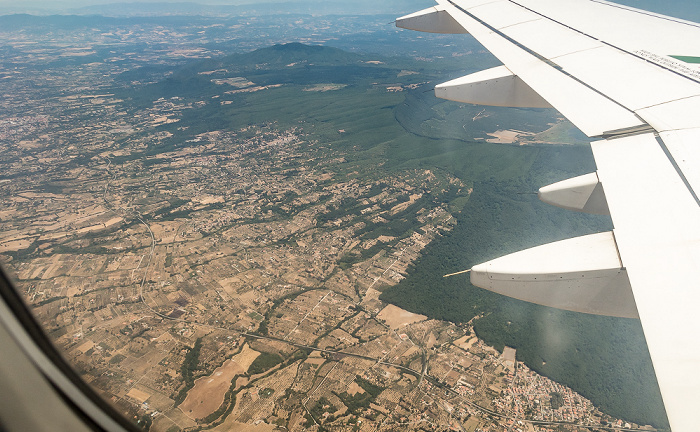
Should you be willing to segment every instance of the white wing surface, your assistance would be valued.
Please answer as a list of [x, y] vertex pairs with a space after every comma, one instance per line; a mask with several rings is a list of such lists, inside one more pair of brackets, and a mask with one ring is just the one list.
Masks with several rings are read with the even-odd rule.
[[[457, 79], [436, 88], [437, 96], [464, 102], [511, 106], [542, 106], [549, 103], [595, 141], [591, 144], [598, 172], [543, 188], [539, 194], [544, 201], [570, 209], [609, 211], [614, 225], [613, 234], [605, 238], [572, 240], [539, 247], [535, 252], [524, 251], [472, 268], [473, 284], [525, 300], [572, 310], [620, 316], [639, 315], [673, 432], [697, 431], [695, 411], [700, 404], [700, 375], [694, 371], [700, 364], [700, 319], [696, 319], [700, 306], [700, 82], [700, 25], [598, 0], [437, 0], [438, 6], [398, 19], [397, 26], [425, 31], [451, 33], [468, 32], [497, 57], [505, 66]], [[581, 278], [597, 279], [617, 290], [610, 298], [630, 299], [615, 312], [601, 306], [601, 289], [591, 289], [592, 283], [581, 283]], [[600, 269], [590, 257], [613, 256]], [[581, 269], [570, 263], [574, 257], [581, 257]], [[631, 287], [633, 297], [623, 294]], [[562, 255], [561, 247], [572, 248]], [[526, 265], [529, 259], [538, 265]]]

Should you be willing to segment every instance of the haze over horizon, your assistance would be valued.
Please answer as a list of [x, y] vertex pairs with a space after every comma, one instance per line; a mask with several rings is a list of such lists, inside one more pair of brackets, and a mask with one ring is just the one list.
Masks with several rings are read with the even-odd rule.
[[[263, 4], [276, 4], [285, 6], [279, 13], [313, 13], [315, 5], [319, 5], [318, 14], [379, 14], [396, 12], [398, 14], [424, 7], [428, 7], [434, 4], [431, 0], [384, 0], [380, 3], [372, 0], [359, 0], [349, 4], [341, 0], [199, 0], [129, 0], [125, 1], [103, 0], [28, 0], [20, 3], [10, 0], [0, 0], [0, 15], [21, 13], [38, 14], [94, 14], [110, 16], [115, 14], [114, 9], [102, 9], [117, 5], [128, 5], [126, 15], [138, 15], [139, 4], [144, 6], [142, 13], [150, 16], [157, 15], [161, 10], [166, 15], [199, 15], [212, 13], [201, 8], [254, 7]], [[674, 0], [670, 1], [654, 0], [615, 0], [616, 3], [694, 21], [700, 21], [700, 5], [692, 0]], [[174, 3], [184, 7], [172, 10], [161, 8], [167, 5], [169, 9]], [[268, 10], [266, 14], [276, 12]]]
[[[159, 11], [166, 15], [199, 15], [212, 13], [209, 9], [213, 9], [217, 12], [235, 10], [240, 7], [254, 9], [258, 6], [266, 5], [265, 14], [275, 13], [275, 9], [271, 10], [269, 5], [280, 5], [279, 13], [312, 13], [317, 10], [319, 14], [335, 14], [339, 13], [360, 14], [389, 13], [395, 11], [413, 10], [428, 7], [433, 3], [429, 0], [386, 0], [379, 4], [371, 0], [359, 0], [349, 4], [340, 0], [307, 0], [303, 1], [295, 0], [262, 0], [258, 1], [246, 0], [133, 0], [122, 1], [106, 0], [60, 0], [56, 1], [38, 0], [29, 0], [21, 3], [5, 0], [0, 0], [0, 15], [7, 14], [25, 13], [42, 15], [49, 14], [84, 14], [115, 15], [115, 11], [109, 8], [113, 6], [125, 7], [124, 11], [117, 9], [116, 15], [138, 15], [139, 8], [144, 8], [140, 12], [149, 15], [156, 15]], [[174, 5], [180, 7], [172, 9]]]

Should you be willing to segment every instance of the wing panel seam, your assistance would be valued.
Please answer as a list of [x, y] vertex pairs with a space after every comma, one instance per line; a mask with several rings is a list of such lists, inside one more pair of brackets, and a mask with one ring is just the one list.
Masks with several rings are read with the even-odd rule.
[[614, 3], [606, 1], [596, 0], [588, 0], [592, 2], [600, 4], [631, 12], [638, 13], [638, 14], [652, 17], [666, 20], [672, 22], [689, 26], [694, 27], [700, 27], [697, 23], [692, 22], [678, 18], [663, 15], [651, 12]]
[[510, 24], [499, 29], [500, 30], [508, 29], [516, 26], [524, 24], [529, 23], [535, 22], [540, 20], [542, 18], [537, 18], [533, 19], [522, 21], [516, 23]]
[[[597, 41], [609, 47], [639, 59], [654, 66], [675, 74], [681, 77], [700, 84], [700, 80], [689, 76], [658, 63], [652, 61], [636, 53], [627, 50], [595, 37], [576, 28], [570, 26], [560, 21], [556, 20], [513, 0], [508, 0], [513, 4], [540, 16], [566, 28]], [[636, 12], [636, 9], [629, 9], [608, 2], [593, 0], [590, 1], [601, 4], [617, 7], [621, 9]], [[664, 18], [670, 21], [676, 22], [660, 15], [650, 14], [643, 14], [658, 18]], [[684, 24], [691, 25], [688, 23], [680, 21]], [[477, 18], [473, 17], [481, 22], [483, 22]], [[700, 27], [696, 25], [692, 27]], [[452, 0], [449, 0], [453, 5]], [[455, 5], [458, 9], [460, 7]]]
[[[583, 86], [608, 100], [618, 106], [631, 113], [643, 124], [647, 124], [642, 118], [633, 111], [623, 105], [619, 102], [576, 77], [565, 70], [559, 65], [520, 43], [489, 24], [485, 22], [462, 7], [455, 3], [455, 0], [447, 0], [451, 5], [479, 23], [497, 35], [505, 39], [509, 42], [568, 77]], [[512, 0], [508, 0], [514, 4], [550, 20], [563, 26], [593, 39], [599, 40], [584, 33], [560, 23], [539, 13], [521, 5]], [[602, 41], [600, 43], [606, 43]]]
[[683, 172], [681, 168], [676, 161], [672, 154], [663, 140], [658, 134], [654, 134], [655, 138], [658, 143], [680, 178], [686, 187], [698, 206], [700, 207], [700, 199], [694, 190], [692, 186]]
[[637, 109], [637, 111], [646, 110], [652, 108], [661, 106], [672, 103], [689, 99], [697, 98], [700, 95], [696, 94], [695, 94], [684, 97], [682, 97], [662, 102], [642, 107]]

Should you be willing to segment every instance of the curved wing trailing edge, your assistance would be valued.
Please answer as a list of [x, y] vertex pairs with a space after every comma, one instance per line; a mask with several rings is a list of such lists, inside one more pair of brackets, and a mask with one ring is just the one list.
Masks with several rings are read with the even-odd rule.
[[[469, 103], [506, 106], [554, 106], [588, 136], [596, 139], [591, 145], [598, 171], [542, 188], [539, 196], [546, 202], [573, 210], [610, 214], [615, 231], [597, 237], [573, 239], [523, 251], [472, 268], [474, 284], [513, 297], [571, 310], [620, 316], [639, 315], [673, 432], [697, 431], [694, 411], [700, 404], [700, 375], [692, 372], [700, 363], [700, 346], [693, 343], [700, 332], [700, 320], [693, 319], [700, 306], [700, 115], [700, 25], [599, 0], [437, 0], [438, 6], [398, 19], [396, 26], [424, 31], [471, 34], [505, 65], [499, 68], [470, 75], [436, 87], [437, 96]], [[607, 306], [606, 296], [617, 299], [618, 307]], [[591, 277], [585, 284], [570, 277]]]

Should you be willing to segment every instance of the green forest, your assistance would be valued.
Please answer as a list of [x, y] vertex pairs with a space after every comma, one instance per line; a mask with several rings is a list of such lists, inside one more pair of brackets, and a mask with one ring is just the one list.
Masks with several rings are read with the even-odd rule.
[[474, 328], [479, 337], [500, 350], [506, 345], [517, 349], [517, 358], [538, 372], [571, 387], [591, 400], [605, 412], [643, 424], [667, 427], [667, 421], [639, 320], [596, 316], [543, 307], [508, 298], [471, 286], [467, 275], [442, 279], [442, 275], [469, 268], [473, 265], [504, 254], [547, 242], [609, 228], [605, 219], [566, 213], [539, 203], [534, 196], [517, 194], [532, 185], [525, 179], [501, 182], [491, 179], [475, 183], [472, 196], [462, 212], [455, 230], [430, 244], [422, 257], [409, 272], [408, 277], [382, 294], [382, 299], [414, 312], [458, 323], [468, 321], [479, 314], [484, 316], [475, 321]]

